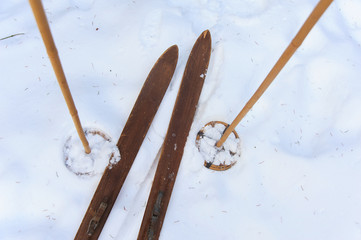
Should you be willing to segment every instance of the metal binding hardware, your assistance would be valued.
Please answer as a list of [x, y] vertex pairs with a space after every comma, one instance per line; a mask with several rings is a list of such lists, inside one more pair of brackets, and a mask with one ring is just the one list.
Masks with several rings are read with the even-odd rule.
[[153, 207], [152, 217], [151, 218], [151, 222], [148, 231], [148, 240], [153, 240], [154, 238], [155, 230], [155, 226], [158, 222], [158, 218], [160, 214], [161, 209], [162, 199], [164, 195], [164, 193], [163, 191], [159, 191], [156, 202]]
[[88, 236], [92, 236], [94, 234], [95, 230], [97, 227], [100, 220], [106, 209], [108, 205], [104, 200], [100, 205], [97, 211], [96, 212], [95, 216], [91, 219], [88, 227], [88, 231], [87, 232]]

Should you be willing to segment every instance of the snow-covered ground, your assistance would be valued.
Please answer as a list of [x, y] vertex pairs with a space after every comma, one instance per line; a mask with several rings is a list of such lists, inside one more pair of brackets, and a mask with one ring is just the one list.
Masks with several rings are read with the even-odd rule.
[[[162, 52], [175, 43], [179, 46], [179, 60], [175, 74], [157, 115], [141, 148], [104, 229], [100, 239], [136, 239], [156, 166], [156, 157], [164, 138], [187, 58], [195, 40], [203, 30], [209, 29], [212, 35], [212, 55], [199, 106], [190, 132], [160, 239], [174, 240], [195, 239], [283, 239], [361, 239], [361, 82], [361, 2], [357, 0], [336, 0], [314, 28], [304, 43], [257, 104], [236, 129], [241, 139], [241, 159], [229, 170], [222, 172], [211, 171], [203, 167], [203, 159], [195, 144], [196, 134], [207, 122], [217, 120], [230, 123], [252, 95], [317, 3], [317, 0], [184, 0], [180, 1], [172, 0], [70, 0], [64, 1], [44, 0], [44, 5], [70, 87], [84, 127], [100, 129], [117, 141], [135, 100], [149, 71]], [[1, 0], [0, 5], [0, 39], [16, 34], [20, 34], [0, 41], [0, 240], [73, 239], [101, 176], [79, 177], [68, 170], [64, 163], [63, 150], [65, 141], [76, 132], [53, 72], [28, 2], [24, 0]]]

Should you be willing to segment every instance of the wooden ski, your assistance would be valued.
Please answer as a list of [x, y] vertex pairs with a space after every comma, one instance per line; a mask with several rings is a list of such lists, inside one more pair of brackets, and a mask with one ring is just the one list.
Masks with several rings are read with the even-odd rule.
[[157, 61], [150, 72], [144, 84], [120, 136], [117, 146], [121, 154], [121, 160], [116, 164], [106, 168], [85, 215], [75, 237], [76, 240], [97, 239], [101, 232], [131, 167], [161, 102], [171, 80], [178, 60], [178, 47], [175, 45], [165, 51], [161, 57]]
[[141, 240], [147, 239], [148, 240], [158, 239], [159, 237], [177, 174], [178, 170], [183, 154], [184, 148], [193, 120], [207, 71], [211, 52], [211, 36], [208, 30], [202, 33], [194, 45], [187, 62], [182, 81], [164, 142], [162, 151], [150, 194], [141, 226], [138, 237]]

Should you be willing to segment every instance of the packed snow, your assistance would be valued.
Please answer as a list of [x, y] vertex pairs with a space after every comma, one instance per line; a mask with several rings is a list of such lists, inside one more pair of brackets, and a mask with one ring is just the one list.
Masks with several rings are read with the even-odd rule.
[[86, 153], [82, 143], [77, 133], [74, 132], [73, 134], [69, 136], [64, 145], [63, 154], [64, 161], [67, 168], [72, 172], [77, 175], [82, 176], [91, 176], [95, 174], [103, 174], [105, 167], [111, 168], [115, 164], [120, 161], [121, 157], [118, 149], [112, 139], [100, 130], [96, 129], [84, 129], [85, 136], [89, 144], [91, 151], [89, 154]]
[[213, 166], [218, 169], [223, 170], [225, 166], [230, 167], [234, 165], [240, 159], [241, 155], [241, 143], [238, 134], [234, 132], [228, 137], [221, 147], [217, 147], [215, 146], [218, 141], [222, 136], [226, 128], [227, 124], [219, 122], [211, 122], [205, 125], [197, 135], [196, 144], [204, 160], [206, 165]]
[[[156, 60], [170, 45], [177, 44], [179, 48], [179, 61], [172, 81], [99, 239], [106, 240], [125, 240], [136, 239], [148, 197], [160, 152], [189, 53], [196, 39], [204, 30], [209, 29], [212, 36], [212, 54], [201, 97], [186, 146], [160, 237], [165, 240], [204, 239], [210, 240], [229, 239], [292, 240], [319, 239], [361, 239], [361, 112], [358, 108], [361, 104], [361, 0], [338, 0], [334, 1], [289, 62], [259, 101], [236, 128], [241, 144], [241, 157], [228, 171], [213, 171], [204, 167], [204, 157], [198, 150], [195, 141], [198, 132], [210, 121], [222, 121], [230, 124], [260, 84], [299, 29], [318, 1], [314, 0], [184, 0], [180, 1], [172, 0], [69, 0], [65, 1], [45, 0], [43, 2], [62, 63], [83, 127], [102, 130], [116, 143], [120, 135], [143, 83]], [[0, 1], [0, 69], [1, 77], [0, 102], [0, 240], [73, 239], [100, 179], [102, 172], [84, 177], [73, 173], [66, 167], [63, 152], [66, 141], [75, 131], [28, 2], [23, 0]], [[88, 166], [77, 164], [81, 168]]]

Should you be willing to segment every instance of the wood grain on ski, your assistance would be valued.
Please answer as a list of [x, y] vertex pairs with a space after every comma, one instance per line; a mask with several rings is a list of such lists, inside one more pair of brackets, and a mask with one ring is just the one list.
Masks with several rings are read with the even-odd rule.
[[203, 32], [194, 45], [187, 62], [183, 77], [166, 136], [164, 141], [163, 148], [158, 165], [150, 194], [138, 237], [139, 240], [148, 239], [158, 239], [160, 234], [166, 212], [182, 157], [184, 148], [193, 120], [207, 71], [211, 52], [211, 36], [209, 30]]
[[175, 45], [165, 51], [155, 64], [149, 74], [135, 103], [120, 137], [117, 145], [121, 154], [121, 160], [110, 168], [106, 168], [85, 215], [76, 235], [75, 240], [98, 239], [101, 232], [131, 167], [141, 145], [144, 139], [171, 80], [178, 60], [178, 47]]

